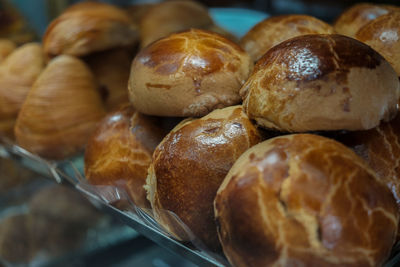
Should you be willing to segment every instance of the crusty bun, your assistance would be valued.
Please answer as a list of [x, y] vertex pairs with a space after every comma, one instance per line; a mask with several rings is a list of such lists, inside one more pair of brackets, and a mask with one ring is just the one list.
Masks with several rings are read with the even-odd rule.
[[90, 183], [96, 185], [120, 185], [125, 187], [136, 205], [140, 207], [149, 208], [150, 205], [146, 198], [146, 193], [143, 187], [145, 183], [147, 175], [147, 171], [152, 159], [152, 154], [155, 148], [160, 142], [164, 136], [164, 132], [158, 127], [152, 119], [137, 112], [130, 106], [124, 106], [118, 110], [107, 115], [102, 121], [97, 129], [89, 140], [85, 152], [85, 176]]
[[95, 2], [83, 2], [73, 5], [67, 9], [49, 25], [43, 38], [43, 44], [45, 52], [50, 56], [65, 54], [76, 56], [82, 56], [90, 53], [133, 44], [138, 40], [138, 30], [129, 17], [124, 11], [114, 6], [103, 3]]
[[120, 48], [101, 52], [94, 53], [85, 58], [85, 62], [88, 64], [99, 84], [101, 89], [100, 88], [107, 110], [113, 110], [124, 104], [129, 104], [128, 87], [128, 83], [130, 72], [130, 68], [133, 56], [129, 50]]
[[213, 218], [213, 202], [217, 189], [232, 165], [241, 154], [250, 147], [261, 141], [260, 134], [243, 112], [241, 106], [234, 106], [214, 111], [201, 119], [183, 121], [168, 134], [156, 149], [153, 155], [153, 162], [150, 168], [146, 187], [153, 211], [156, 220], [178, 239], [187, 241], [189, 238], [183, 228], [179, 226], [174, 218], [167, 211], [173, 212], [185, 223], [192, 232], [212, 250], [216, 250], [220, 247]]
[[92, 132], [95, 130], [98, 123], [105, 114], [104, 108], [93, 75], [88, 67], [79, 59], [66, 55], [62, 55], [52, 59], [35, 82], [29, 92], [18, 116], [15, 127], [15, 134], [17, 143], [22, 147], [40, 156], [51, 159], [63, 159], [74, 155], [82, 150]]
[[360, 29], [368, 23], [373, 20], [392, 11], [396, 10], [400, 10], [400, 8], [395, 6], [387, 5], [380, 5], [368, 3], [360, 3], [352, 6], [343, 12], [336, 20], [334, 24], [334, 28], [336, 32], [340, 34], [349, 36], [354, 38], [359, 29]]
[[282, 15], [280, 16], [273, 16], [262, 21], [257, 24], [241, 39], [240, 44], [249, 54], [254, 61], [256, 61], [264, 55], [272, 47], [284, 41], [297, 36], [308, 34], [330, 34], [334, 33], [332, 26], [314, 17], [306, 15]]
[[215, 200], [215, 213], [219, 235], [225, 254], [233, 266], [381, 266], [389, 254], [395, 239], [399, 216], [395, 201], [387, 187], [379, 181], [374, 172], [352, 151], [336, 141], [315, 135], [297, 134], [270, 139], [248, 150], [237, 160], [220, 187]]
[[382, 16], [372, 21], [358, 31], [356, 35], [356, 38], [370, 46], [381, 54], [393, 67], [397, 73], [398, 76], [400, 76], [400, 11], [396, 12], [393, 12]]
[[7, 39], [0, 39], [0, 62], [1, 62], [16, 48], [16, 44], [12, 41]]
[[202, 30], [192, 29], [181, 33], [174, 34], [155, 42], [140, 52], [133, 61], [129, 83], [130, 99], [136, 109], [145, 114], [163, 116], [203, 116], [215, 109], [233, 105], [240, 102], [239, 89], [248, 77], [252, 64], [248, 55], [239, 46], [217, 34]]
[[360, 130], [373, 128], [379, 124], [381, 120], [390, 120], [397, 112], [397, 105], [400, 92], [399, 81], [395, 72], [388, 62], [375, 51], [366, 45], [354, 39], [339, 35], [304, 35], [286, 41], [270, 49], [258, 62], [252, 74], [241, 90], [244, 101], [243, 106], [250, 118], [256, 120], [258, 124], [264, 127], [284, 131], [297, 132], [321, 130]]
[[179, 31], [187, 30], [191, 28], [195, 28], [206, 29], [214, 24], [206, 7], [199, 3], [194, 1], [173, 0], [159, 3], [153, 6], [142, 16], [140, 25], [141, 47], [144, 47], [157, 40]]
[[0, 136], [5, 136], [13, 140], [14, 132], [14, 127], [17, 116], [26, 97], [33, 84], [44, 68], [45, 66], [45, 60], [41, 45], [37, 43], [28, 43], [16, 49], [4, 60], [0, 64]]

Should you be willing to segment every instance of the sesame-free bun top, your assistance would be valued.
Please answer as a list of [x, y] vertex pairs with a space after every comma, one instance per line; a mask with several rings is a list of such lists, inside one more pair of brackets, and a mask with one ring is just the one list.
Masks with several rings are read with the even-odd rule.
[[369, 129], [377, 126], [381, 120], [390, 120], [397, 112], [397, 105], [400, 92], [399, 81], [395, 72], [388, 62], [370, 47], [354, 39], [340, 35], [305, 35], [288, 40], [269, 50], [258, 62], [252, 74], [241, 90], [241, 94], [244, 98], [243, 106], [250, 118], [255, 120], [261, 126], [282, 131], [297, 132], [325, 130], [360, 130]]
[[274, 16], [266, 19], [257, 24], [244, 36], [242, 38], [240, 42], [241, 46], [246, 50], [254, 61], [256, 61], [260, 58], [272, 47], [286, 40], [300, 35], [313, 34], [330, 34], [334, 33], [332, 26], [314, 17], [306, 15], [281, 15], [279, 16]]
[[359, 29], [360, 29], [368, 23], [373, 20], [392, 11], [396, 10], [400, 10], [400, 8], [395, 6], [387, 5], [381, 5], [366, 3], [360, 3], [352, 6], [344, 11], [336, 20], [334, 24], [334, 28], [337, 33], [352, 37], [354, 38]]
[[359, 30], [356, 35], [356, 38], [370, 46], [384, 56], [386, 60], [390, 63], [396, 71], [398, 76], [400, 76], [400, 11], [396, 12], [392, 12], [388, 14], [382, 16], [372, 21]]
[[216, 33], [195, 29], [186, 31], [168, 36], [153, 43], [141, 51], [135, 58], [132, 64], [129, 85], [130, 99], [134, 106], [139, 112], [150, 115], [183, 117], [188, 116], [203, 116], [215, 109], [233, 105], [240, 102], [239, 90], [249, 75], [252, 66], [252, 62], [246, 52], [234, 43]]
[[204, 242], [212, 250], [217, 250], [219, 246], [213, 212], [213, 202], [218, 188], [236, 159], [247, 149], [261, 141], [261, 135], [243, 111], [241, 106], [234, 106], [216, 110], [202, 118], [183, 121], [168, 134], [156, 149], [153, 155], [153, 162], [149, 170], [146, 187], [155, 218], [165, 229], [178, 239], [186, 241], [191, 239], [168, 211], [175, 213], [189, 228], [197, 238]]
[[377, 266], [381, 266], [389, 255], [395, 239], [399, 216], [395, 201], [388, 188], [378, 180], [375, 173], [352, 151], [336, 141], [315, 135], [305, 134], [297, 134], [270, 139], [250, 148], [235, 162], [218, 191], [214, 204], [219, 235], [225, 254], [233, 266]]
[[83, 2], [71, 6], [64, 11], [60, 16], [53, 20], [46, 30], [43, 40], [44, 51], [50, 56], [65, 54], [76, 56], [82, 56], [95, 52], [123, 46], [131, 45], [137, 41], [139, 35], [137, 27], [132, 22], [127, 13], [115, 6], [103, 3], [95, 2]]
[[144, 47], [157, 40], [170, 34], [192, 28], [197, 28], [206, 29], [213, 25], [213, 21], [208, 12], [207, 8], [200, 3], [193, 1], [173, 0], [159, 3], [152, 6], [143, 16], [140, 23], [140, 31], [141, 47]]

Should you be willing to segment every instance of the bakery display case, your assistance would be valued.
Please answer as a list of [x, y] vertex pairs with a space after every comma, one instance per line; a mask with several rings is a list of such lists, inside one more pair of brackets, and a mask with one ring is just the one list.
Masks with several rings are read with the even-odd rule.
[[[14, 40], [14, 31], [6, 32], [0, 43], [0, 156], [7, 162], [20, 164], [9, 171], [23, 170], [16, 180], [0, 179], [0, 263], [9, 266], [29, 263], [35, 266], [106, 265], [114, 258], [115, 265], [173, 266], [287, 266], [300, 264], [322, 266], [396, 266], [400, 263], [399, 220], [399, 143], [400, 130], [397, 126], [400, 90], [397, 54], [400, 44], [399, 7], [392, 4], [350, 4], [343, 1], [218, 1], [218, 8], [208, 1], [171, 0], [159, 3], [152, 1], [61, 1], [52, 4], [42, 1], [37, 8], [50, 19], [45, 24], [24, 1], [5, 1], [22, 25], [16, 28], [32, 39], [21, 42]], [[32, 171], [48, 179], [33, 182], [24, 171]], [[29, 236], [26, 242], [15, 244], [22, 236]], [[33, 22], [28, 27], [24, 17], [16, 9]], [[25, 34], [33, 28], [39, 36]]]

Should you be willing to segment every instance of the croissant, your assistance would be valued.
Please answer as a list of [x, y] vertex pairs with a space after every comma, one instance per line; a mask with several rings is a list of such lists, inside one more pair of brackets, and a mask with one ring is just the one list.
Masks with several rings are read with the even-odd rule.
[[20, 47], [10, 54], [5, 60], [0, 63], [0, 136], [6, 136], [13, 139], [13, 130], [16, 118], [26, 96], [37, 78], [44, 68], [45, 63], [41, 45], [34, 43], [29, 43]]
[[90, 135], [96, 127], [100, 119], [106, 114], [93, 75], [88, 67], [79, 59], [66, 55], [62, 55], [52, 59], [34, 84], [27, 97], [18, 116], [15, 128], [15, 134], [17, 143], [22, 147], [45, 158], [52, 159], [61, 159], [72, 156], [80, 151], [86, 143]]
[[81, 56], [89, 54], [96, 51], [100, 51], [110, 49], [116, 47], [130, 45], [136, 42], [138, 38], [138, 32], [137, 28], [132, 22], [129, 16], [122, 10], [114, 6], [102, 3], [94, 2], [84, 2], [73, 5], [67, 9], [49, 25], [43, 38], [44, 51], [50, 56], [54, 56], [62, 54], [67, 54], [77, 56]]
[[12, 41], [7, 39], [0, 39], [0, 62], [1, 62], [16, 48], [16, 44]]
[[103, 96], [107, 110], [112, 110], [122, 104], [129, 103], [128, 90], [128, 83], [130, 71], [130, 67], [133, 57], [128, 49], [115, 49], [107, 51], [93, 54], [84, 59], [88, 65], [89, 65], [101, 87], [101, 92]]

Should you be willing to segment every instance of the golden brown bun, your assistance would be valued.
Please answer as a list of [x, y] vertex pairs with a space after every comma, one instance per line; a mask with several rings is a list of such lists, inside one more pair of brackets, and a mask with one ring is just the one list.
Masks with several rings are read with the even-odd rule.
[[400, 76], [400, 11], [398, 12], [393, 12], [386, 15], [381, 16], [369, 23], [358, 31], [356, 35], [356, 38], [370, 46], [381, 54], [393, 67], [397, 73], [398, 76]]
[[86, 148], [85, 155], [85, 176], [91, 184], [98, 185], [118, 185], [125, 186], [135, 204], [140, 207], [149, 208], [150, 204], [146, 198], [146, 193], [143, 187], [146, 180], [148, 168], [152, 160], [152, 154], [155, 148], [160, 142], [164, 136], [164, 132], [155, 123], [152, 119], [137, 112], [130, 106], [125, 106], [119, 110], [111, 113], [104, 118], [95, 132], [91, 137]]
[[136, 109], [145, 114], [163, 116], [203, 116], [215, 109], [233, 105], [240, 102], [239, 89], [247, 78], [252, 67], [252, 63], [248, 55], [237, 45], [222, 36], [211, 32], [195, 29], [171, 35], [152, 44], [141, 51], [135, 58], [132, 64], [129, 86], [130, 99]]
[[43, 44], [45, 52], [50, 56], [54, 56], [62, 54], [67, 54], [77, 56], [81, 56], [89, 54], [93, 52], [105, 50], [117, 47], [130, 45], [136, 42], [138, 38], [138, 32], [137, 28], [131, 21], [128, 15], [122, 10], [114, 6], [97, 2], [84, 2], [73, 5], [67, 9], [49, 25], [43, 38]]
[[14, 124], [20, 109], [30, 89], [37, 78], [44, 68], [45, 64], [45, 61], [41, 45], [36, 43], [28, 43], [14, 50], [5, 60], [0, 63], [0, 135], [13, 139]]
[[400, 156], [400, 144], [399, 140], [400, 136], [400, 117], [399, 115], [394, 119], [389, 122], [382, 123], [376, 128], [366, 131], [349, 132], [342, 136], [339, 140], [340, 141], [354, 150], [359, 156], [363, 158], [370, 167], [376, 172], [379, 179], [386, 184], [389, 189], [391, 190], [400, 211], [400, 164], [399, 160]]
[[396, 10], [400, 10], [400, 8], [395, 6], [387, 5], [381, 5], [366, 3], [360, 3], [352, 6], [343, 12], [336, 20], [334, 24], [334, 28], [336, 32], [340, 34], [349, 36], [354, 38], [359, 29], [360, 29], [368, 23], [373, 20], [392, 11]]
[[240, 44], [249, 54], [254, 61], [256, 61], [262, 57], [270, 48], [284, 41], [297, 36], [309, 34], [330, 34], [334, 33], [332, 26], [314, 17], [306, 15], [282, 15], [280, 16], [274, 16], [264, 20], [257, 24], [241, 39]]
[[144, 47], [157, 40], [163, 37], [165, 37], [173, 33], [193, 28], [206, 29], [214, 24], [205, 6], [194, 1], [189, 1], [175, 0], [173, 1], [168, 1], [157, 4], [150, 8], [142, 18], [140, 26], [141, 34], [141, 47]]
[[395, 201], [387, 187], [379, 181], [374, 172], [352, 151], [336, 141], [315, 135], [299, 134], [270, 139], [248, 150], [237, 160], [220, 187], [215, 200], [215, 213], [219, 235], [225, 254], [233, 266], [380, 266], [389, 255], [395, 239], [399, 216]]
[[396, 73], [387, 61], [375, 51], [366, 45], [354, 39], [339, 35], [304, 35], [286, 41], [269, 50], [258, 62], [252, 74], [241, 90], [244, 101], [243, 106], [250, 118], [256, 120], [258, 124], [264, 127], [282, 131], [297, 132], [323, 130], [357, 130], [370, 129], [378, 125], [381, 120], [390, 120], [397, 112], [397, 104], [400, 92], [400, 85]]
[[165, 211], [170, 211], [176, 214], [189, 228], [192, 232], [212, 250], [220, 249], [213, 217], [213, 202], [217, 189], [232, 165], [241, 154], [250, 147], [261, 141], [260, 134], [243, 112], [241, 106], [235, 106], [214, 111], [203, 118], [183, 121], [168, 134], [156, 149], [153, 155], [153, 162], [150, 168], [146, 187], [155, 218], [169, 232], [180, 240], [188, 240], [188, 236], [170, 215]]
[[128, 83], [130, 71], [130, 68], [133, 57], [128, 49], [115, 49], [107, 51], [92, 54], [85, 59], [85, 60], [91, 69], [101, 88], [101, 90], [107, 110], [113, 110], [121, 105], [129, 103], [128, 88]]
[[99, 121], [105, 114], [104, 108], [99, 95], [93, 75], [88, 67], [79, 59], [66, 55], [62, 55], [55, 58], [50, 62], [38, 78], [29, 92], [18, 116], [15, 128], [15, 134], [17, 142], [20, 146], [43, 157], [51, 159], [62, 159], [73, 155], [82, 150], [90, 135], [95, 129]]
[[16, 44], [12, 41], [7, 39], [0, 39], [0, 62], [1, 62], [16, 48]]

